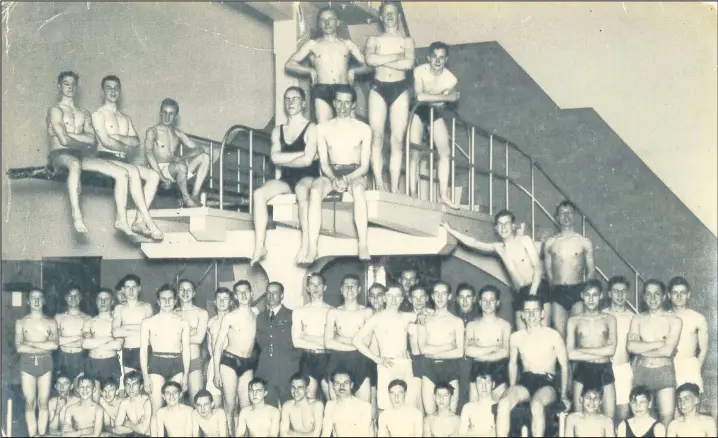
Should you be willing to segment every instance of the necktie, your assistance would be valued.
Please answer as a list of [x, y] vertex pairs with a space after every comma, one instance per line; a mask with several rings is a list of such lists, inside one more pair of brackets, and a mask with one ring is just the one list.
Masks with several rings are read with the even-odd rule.
[[274, 311], [270, 311], [270, 315], [269, 320], [272, 321], [274, 320], [275, 315]]

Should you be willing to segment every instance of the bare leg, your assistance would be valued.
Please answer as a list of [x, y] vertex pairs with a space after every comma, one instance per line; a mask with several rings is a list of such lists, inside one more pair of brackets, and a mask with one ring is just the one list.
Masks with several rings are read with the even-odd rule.
[[49, 417], [49, 411], [48, 407], [52, 384], [52, 372], [48, 372], [37, 379], [37, 387], [38, 421], [37, 427], [38, 431], [38, 435], [42, 436], [46, 435]]
[[316, 400], [318, 391], [319, 383], [314, 377], [310, 376], [309, 375], [309, 380], [310, 382], [307, 388], [307, 398], [312, 400]]
[[253, 378], [253, 371], [249, 370], [244, 373], [238, 380], [237, 385], [237, 390], [239, 401], [240, 410], [250, 406], [249, 393], [249, 389], [248, 387], [249, 383]]
[[530, 394], [525, 387], [517, 385], [508, 389], [498, 402], [496, 420], [496, 436], [501, 437], [507, 437], [510, 430], [510, 416], [513, 408], [520, 403], [530, 399]]
[[73, 225], [76, 232], [81, 233], [87, 233], [88, 229], [84, 223], [79, 201], [80, 189], [80, 181], [82, 165], [80, 160], [73, 156], [65, 154], [59, 154], [54, 157], [52, 165], [56, 168], [64, 168], [68, 170], [67, 183], [68, 193], [73, 221]]
[[582, 412], [581, 393], [583, 389], [583, 384], [579, 382], [574, 380], [573, 383], [573, 408], [574, 412], [578, 412], [578, 413]]
[[[205, 388], [204, 375], [202, 369], [198, 370], [190, 371], [188, 378], [188, 384], [189, 398], [190, 402], [194, 402], [194, 398], [198, 391]], [[181, 379], [181, 373], [180, 376]]]
[[444, 204], [453, 209], [458, 209], [460, 205], [453, 203], [449, 185], [451, 162], [451, 151], [449, 133], [444, 119], [436, 119], [433, 125], [434, 134], [433, 138], [438, 152], [438, 169], [437, 174], [439, 185], [439, 200]]
[[[153, 197], [159, 180], [159, 175], [155, 172], [145, 168], [141, 171], [139, 167], [117, 161], [112, 163], [126, 169], [129, 180], [129, 185], [130, 193], [136, 206], [138, 213], [138, 217], [135, 222], [144, 221], [151, 233], [151, 237], [156, 240], [160, 240], [164, 237], [161, 232], [154, 223], [149, 212], [145, 199], [143, 191], [141, 174], [146, 173], [148, 181], [146, 185], [154, 188], [152, 194]], [[145, 172], [150, 171], [150, 173]]]
[[426, 377], [422, 377], [422, 385], [421, 389], [422, 395], [422, 399], [425, 411], [426, 416], [432, 415], [436, 412], [437, 408], [434, 398], [434, 394], [435, 384], [431, 380]]
[[363, 177], [362, 179], [352, 182], [351, 189], [352, 195], [354, 199], [354, 206], [353, 204], [355, 226], [356, 226], [358, 237], [358, 256], [360, 260], [367, 261], [371, 259], [368, 248], [367, 233], [368, 235], [368, 218], [366, 198]]
[[515, 312], [515, 322], [516, 328], [517, 330], [521, 330], [526, 328], [526, 324], [522, 317], [522, 313], [520, 310]]
[[383, 179], [383, 166], [384, 162], [383, 157], [384, 135], [386, 125], [387, 109], [385, 101], [377, 92], [372, 89], [369, 93], [368, 101], [369, 109], [369, 123], [372, 130], [372, 150], [371, 163], [372, 173], [378, 190], [387, 191]]
[[615, 418], [616, 402], [616, 390], [614, 384], [610, 384], [603, 387], [603, 413], [610, 418]]
[[129, 179], [127, 171], [122, 167], [114, 164], [114, 162], [92, 158], [85, 158], [82, 162], [82, 169], [86, 171], [96, 172], [113, 178], [115, 182], [114, 196], [116, 207], [116, 215], [115, 228], [128, 235], [133, 235], [127, 222], [127, 205], [128, 183]]
[[28, 373], [21, 372], [21, 387], [25, 401], [25, 419], [27, 427], [27, 432], [30, 437], [38, 436], [38, 420], [36, 416], [37, 398], [37, 379]]
[[410, 107], [410, 95], [408, 89], [396, 99], [391, 106], [389, 115], [390, 121], [390, 169], [391, 191], [394, 193], [399, 193], [399, 187], [403, 157], [404, 145], [403, 139], [406, 134]]
[[360, 399], [367, 402], [371, 403], [371, 388], [369, 378], [366, 378], [359, 387], [356, 391], [355, 395]]
[[196, 202], [199, 197], [202, 187], [209, 173], [210, 165], [210, 158], [208, 154], [204, 153], [192, 158], [187, 165], [188, 173], [195, 173], [195, 182], [193, 188], [192, 197]]
[[301, 243], [299, 252], [297, 253], [296, 262], [299, 263], [306, 258], [309, 245], [309, 221], [308, 216], [310, 191], [314, 178], [302, 178], [295, 188], [295, 191], [297, 199], [299, 220], [301, 232]]
[[[161, 376], [156, 374], [150, 374], [149, 376], [152, 388], [149, 395], [152, 409], [152, 417], [154, 418], [157, 412], [162, 406], [163, 402], [162, 395], [162, 388], [165, 383], [165, 379]], [[151, 436], [157, 436], [156, 425], [156, 421], [151, 421]]]
[[668, 387], [660, 390], [656, 392], [657, 408], [659, 419], [667, 429], [669, 424], [673, 419], [676, 408], [676, 396], [674, 387]]
[[159, 184], [160, 179], [159, 174], [152, 169], [148, 167], [144, 166], [134, 166], [138, 169], [141, 179], [145, 182], [144, 186], [143, 193], [145, 204], [148, 209], [150, 208], [156, 194]]
[[616, 405], [616, 413], [614, 422], [616, 425], [623, 421], [627, 419], [629, 415], [629, 405], [627, 404]]
[[237, 408], [237, 384], [238, 380], [235, 371], [231, 368], [225, 365], [220, 365], [220, 375], [222, 383], [222, 390], [224, 401], [224, 407], [229, 427], [229, 436], [235, 436]]
[[453, 395], [451, 396], [450, 403], [450, 410], [455, 414], [457, 413], [459, 400], [459, 393], [460, 389], [459, 382], [458, 380], [454, 380], [450, 382], [450, 384], [454, 389]]
[[254, 191], [253, 198], [253, 213], [255, 236], [254, 252], [250, 263], [251, 267], [265, 257], [267, 253], [265, 242], [266, 232], [269, 217], [267, 202], [274, 197], [282, 194], [291, 193], [289, 186], [284, 181], [278, 180], [270, 180]]
[[557, 397], [555, 390], [550, 387], [543, 387], [536, 392], [531, 400], [530, 407], [532, 418], [532, 424], [531, 428], [533, 437], [543, 437], [545, 433], [545, 407], [556, 401]]
[[[410, 196], [418, 198], [419, 193], [418, 188], [420, 171], [421, 151], [411, 150], [410, 155], [410, 167], [409, 171], [410, 191], [409, 189]], [[411, 124], [409, 129], [410, 135], [410, 143], [417, 145], [422, 145], [424, 125], [418, 116], [414, 115], [411, 121]]]
[[568, 316], [568, 312], [559, 304], [554, 302], [551, 306], [552, 308], [552, 321], [554, 329], [558, 331], [562, 338], [566, 339], [566, 328]]
[[197, 205], [190, 195], [188, 189], [187, 184], [188, 166], [183, 162], [171, 163], [168, 169], [169, 173], [175, 181], [181, 193], [184, 205], [187, 207], [197, 207]]
[[318, 123], [326, 122], [334, 118], [334, 113], [332, 107], [326, 102], [322, 99], [314, 98], [315, 111], [315, 115]]
[[329, 394], [330, 390], [329, 387], [329, 383], [327, 379], [323, 379], [319, 382], [321, 386], [323, 394], [328, 401], [329, 398]]
[[310, 191], [308, 215], [309, 237], [309, 244], [306, 257], [302, 262], [310, 264], [316, 259], [318, 250], [318, 243], [321, 226], [322, 204], [324, 198], [331, 190], [331, 183], [329, 179], [322, 177], [315, 180]]

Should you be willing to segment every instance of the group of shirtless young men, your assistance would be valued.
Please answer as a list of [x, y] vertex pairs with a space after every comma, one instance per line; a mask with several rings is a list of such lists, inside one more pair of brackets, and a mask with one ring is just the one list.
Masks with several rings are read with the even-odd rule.
[[[574, 207], [564, 200], [556, 213], [561, 229], [538, 249], [531, 239], [514, 230], [512, 213], [504, 210], [495, 216], [499, 243], [483, 243], [445, 227], [462, 242], [478, 250], [497, 253], [513, 281], [516, 330], [497, 314], [501, 292], [488, 284], [477, 291], [467, 283], [459, 285], [454, 294], [450, 285], [440, 280], [429, 288], [419, 283], [416, 269], [403, 271], [399, 284], [369, 286], [366, 296], [370, 306], [360, 305], [361, 281], [349, 274], [341, 282], [342, 305], [334, 309], [323, 301], [327, 283], [320, 274], [309, 274], [306, 286], [311, 302], [292, 311], [282, 305], [283, 285], [273, 282], [266, 287], [267, 307], [261, 312], [253, 307], [250, 282], [238, 281], [231, 290], [221, 287], [215, 292], [216, 317], [193, 304], [194, 284], [181, 279], [176, 290], [167, 284], [157, 290], [158, 313], [154, 314], [151, 305], [139, 300], [140, 278], [126, 275], [117, 286], [119, 304], [113, 309], [114, 291], [103, 289], [97, 295], [98, 315], [92, 318], [79, 311], [80, 291], [74, 287], [65, 294], [68, 310], [52, 319], [43, 315], [44, 293], [36, 289], [29, 293], [30, 314], [17, 322], [16, 334], [29, 434], [45, 435], [49, 423], [51, 434], [95, 436], [102, 430], [113, 435], [196, 436], [432, 436], [508, 436], [516, 433], [510, 411], [523, 401], [530, 404], [532, 437], [546, 433], [546, 408], [558, 401], [575, 411], [567, 417], [564, 436], [715, 436], [715, 419], [697, 413], [702, 384], [701, 368], [707, 356], [708, 332], [705, 317], [688, 307], [690, 284], [682, 277], [673, 277], [667, 284], [649, 279], [642, 288], [646, 312], [634, 314], [627, 303], [630, 282], [620, 275], [609, 280], [607, 291], [593, 275], [591, 242], [573, 230]], [[49, 400], [53, 366], [52, 351], [58, 349], [55, 399]], [[207, 334], [211, 359], [204, 360], [200, 348]], [[196, 409], [181, 403], [185, 391]], [[655, 403], [658, 419], [651, 413]]]

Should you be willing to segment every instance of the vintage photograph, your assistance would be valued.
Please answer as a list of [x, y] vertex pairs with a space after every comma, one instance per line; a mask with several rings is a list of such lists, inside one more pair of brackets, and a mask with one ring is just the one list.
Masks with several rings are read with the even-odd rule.
[[2, 0], [2, 198], [1, 429], [2, 437], [469, 437], [717, 437], [718, 406], [718, 18], [716, 2], [508, 2], [384, 1], [24, 2]]

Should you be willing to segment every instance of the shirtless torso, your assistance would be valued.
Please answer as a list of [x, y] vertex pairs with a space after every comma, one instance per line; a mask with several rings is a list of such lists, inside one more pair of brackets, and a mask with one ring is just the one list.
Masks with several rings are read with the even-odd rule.
[[[366, 53], [368, 58], [370, 54], [383, 55], [397, 55], [397, 60], [392, 62], [408, 60], [413, 64], [414, 50], [414, 42], [412, 38], [406, 37], [398, 32], [387, 33], [389, 32], [370, 37], [367, 41]], [[380, 64], [375, 66], [375, 79], [382, 82], [397, 82], [406, 79], [408, 69], [398, 69]]]
[[101, 407], [90, 398], [67, 407], [63, 424], [63, 436], [99, 436], [102, 429], [103, 421], [103, 411]]
[[614, 437], [614, 429], [613, 420], [607, 416], [599, 413], [591, 414], [575, 412], [571, 414], [566, 418], [565, 433], [563, 436], [568, 437]]
[[525, 330], [521, 330], [512, 334], [510, 338], [511, 347], [516, 349], [522, 361], [524, 372], [528, 372], [536, 374], [545, 374], [556, 375], [557, 353], [555, 347], [555, 343], [557, 342], [563, 345], [563, 340], [560, 336], [557, 331], [547, 327], [540, 327], [531, 332]]
[[249, 437], [279, 437], [279, 432], [280, 412], [276, 407], [269, 405], [263, 404], [259, 406], [252, 405], [252, 406], [241, 410], [237, 422], [237, 427], [236, 436], [243, 436], [247, 432]]
[[[115, 308], [113, 314], [113, 336], [117, 338], [123, 338], [124, 342], [123, 349], [135, 349], [139, 350], [140, 344], [140, 327], [143, 321], [153, 315], [153, 311], [152, 306], [148, 303], [137, 301], [129, 301], [124, 304], [118, 304]], [[126, 361], [125, 366], [139, 371], [139, 351], [137, 351], [137, 368], [133, 367]]]
[[586, 264], [586, 260], [589, 250], [592, 250], [592, 245], [590, 241], [578, 233], [572, 231], [565, 233], [560, 233], [551, 237], [546, 241], [544, 249], [547, 257], [546, 268], [553, 285], [575, 285], [583, 282], [583, 276], [588, 270]]
[[689, 416], [681, 416], [672, 421], [669, 425], [667, 432], [667, 437], [713, 437], [717, 436], [716, 421], [713, 417], [696, 413], [696, 414]]
[[254, 344], [256, 333], [256, 314], [249, 307], [240, 307], [228, 313], [220, 322], [220, 332], [217, 339], [222, 338], [222, 327], [226, 327], [226, 335], [227, 345], [224, 351], [228, 352], [237, 356], [246, 358], [251, 356]]
[[[71, 312], [70, 311], [54, 316], [57, 322], [60, 347], [60, 352], [73, 354], [82, 352], [83, 325], [92, 318], [78, 310]], [[76, 374], [71, 377], [76, 377]]]
[[[127, 137], [138, 136], [130, 118], [116, 107], [102, 106], [92, 114], [93, 126], [103, 128], [109, 137], [117, 136], [129, 136]], [[123, 144], [124, 148], [109, 144], [104, 144], [99, 136], [98, 139], [98, 152], [106, 153], [115, 156], [115, 158], [125, 160], [135, 148], [130, 148]]]
[[[89, 352], [89, 357], [93, 359], [101, 359], [116, 358], [118, 352], [122, 347], [123, 343], [123, 339], [115, 339], [112, 335], [112, 330], [113, 318], [111, 312], [104, 312], [93, 318], [86, 321], [83, 327], [83, 338], [87, 341], [91, 341], [89, 344], [92, 348], [88, 348]], [[88, 342], [83, 342], [83, 346], [88, 347]]]
[[314, 400], [310, 400], [305, 397], [298, 401], [292, 400], [282, 404], [280, 428], [280, 436], [286, 437], [320, 436], [323, 419], [324, 407], [320, 401]]
[[446, 412], [442, 414], [438, 413], [425, 417], [423, 436], [428, 437], [454, 437], [458, 436], [460, 424], [460, 417], [450, 412]]
[[709, 345], [709, 334], [706, 319], [703, 315], [690, 308], [684, 307], [679, 309], [675, 309], [674, 313], [682, 322], [682, 326], [681, 333], [676, 350], [674, 361], [676, 369], [676, 382], [678, 386], [684, 383], [696, 383], [702, 391], [703, 389], [703, 380], [701, 370], [708, 354], [707, 350]]
[[[94, 135], [91, 124], [91, 116], [88, 110], [75, 106], [74, 102], [70, 103], [63, 100], [54, 105], [49, 109], [47, 117], [47, 124], [48, 134], [50, 138], [50, 151], [73, 149], [82, 152], [91, 152], [94, 145], [84, 142], [79, 141], [74, 137], [84, 134]], [[60, 141], [58, 134], [53, 126], [55, 120], [62, 123], [70, 141], [67, 145], [63, 145]]]
[[379, 414], [379, 421], [378, 437], [415, 437], [428, 436], [422, 433], [423, 429], [423, 413], [414, 407], [404, 405], [395, 409], [394, 407], [383, 411]]
[[461, 414], [460, 436], [481, 437], [495, 437], [496, 435], [494, 411], [493, 411], [495, 403], [492, 399], [488, 398], [483, 400], [475, 401], [470, 402], [464, 405]]
[[[674, 314], [670, 312], [662, 310], [654, 313], [645, 313], [636, 315], [632, 319], [629, 335], [629, 343], [632, 338], [645, 343], [663, 343], [668, 340], [672, 332], [680, 336], [682, 321]], [[637, 363], [648, 368], [655, 368], [672, 365], [672, 355], [670, 351], [665, 354], [657, 355], [643, 355], [638, 353]]]
[[222, 409], [212, 409], [208, 417], [201, 416], [195, 409], [192, 413], [192, 436], [197, 438], [201, 434], [206, 437], [228, 437], [227, 424], [227, 419], [225, 411]]
[[122, 434], [135, 433], [150, 436], [150, 424], [153, 419], [152, 416], [151, 404], [149, 396], [145, 394], [133, 394], [133, 395], [121, 401], [118, 414], [115, 425], [114, 432], [118, 434]]
[[345, 399], [331, 400], [327, 403], [323, 421], [322, 436], [327, 437], [331, 436], [340, 437], [370, 437], [374, 434], [372, 419], [371, 405], [367, 402], [361, 400], [352, 396]]
[[328, 163], [333, 167], [339, 166], [358, 165], [362, 163], [362, 147], [366, 140], [371, 138], [371, 130], [367, 124], [359, 120], [350, 118], [335, 118], [330, 121], [318, 125], [318, 141], [323, 142], [318, 145], [320, 151], [325, 150], [328, 155]]
[[155, 419], [157, 423], [157, 437], [184, 437], [191, 436], [192, 428], [193, 409], [186, 405], [182, 404], [178, 404], [173, 406], [166, 406], [158, 410], [155, 415]]

